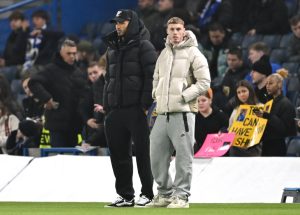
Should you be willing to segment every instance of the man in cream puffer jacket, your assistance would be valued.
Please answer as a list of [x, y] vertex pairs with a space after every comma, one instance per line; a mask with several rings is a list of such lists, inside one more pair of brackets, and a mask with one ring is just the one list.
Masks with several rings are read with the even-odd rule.
[[[184, 208], [189, 208], [188, 200], [192, 176], [193, 147], [194, 139], [195, 114], [197, 111], [197, 98], [201, 93], [205, 93], [210, 86], [210, 75], [207, 61], [197, 47], [198, 45], [195, 35], [190, 31], [185, 31], [183, 20], [174, 16], [167, 23], [167, 31], [168, 35], [165, 48], [161, 53], [157, 61], [154, 75], [152, 96], [156, 100], [157, 104], [156, 110], [158, 115], [150, 136], [150, 147], [151, 167], [154, 178], [158, 186], [158, 194], [148, 206], [153, 207]], [[176, 150], [176, 175], [173, 183], [168, 171], [172, 155]]]

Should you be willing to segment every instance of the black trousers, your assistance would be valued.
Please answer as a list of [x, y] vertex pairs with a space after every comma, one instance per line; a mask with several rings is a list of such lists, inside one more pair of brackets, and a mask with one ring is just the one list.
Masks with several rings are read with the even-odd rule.
[[133, 174], [132, 151], [132, 145], [131, 140], [134, 142], [135, 146], [136, 159], [138, 172], [142, 186], [141, 195], [145, 195], [149, 198], [153, 198], [153, 179], [151, 171], [149, 145], [149, 130], [146, 118], [146, 116], [141, 107], [132, 107], [128, 108], [124, 108], [112, 110], [106, 117], [105, 122], [105, 130], [107, 142], [110, 152], [110, 156], [113, 170], [116, 180], [115, 185], [117, 193], [122, 197], [128, 200], [134, 199], [134, 191], [132, 179]]
[[51, 147], [75, 147], [77, 144], [78, 146], [78, 132], [72, 130], [66, 131], [56, 131], [50, 130], [50, 141]]

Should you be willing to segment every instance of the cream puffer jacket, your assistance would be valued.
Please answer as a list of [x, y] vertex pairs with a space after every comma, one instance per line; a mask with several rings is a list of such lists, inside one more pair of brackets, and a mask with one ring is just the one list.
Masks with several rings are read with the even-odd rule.
[[195, 35], [190, 31], [186, 31], [186, 39], [179, 44], [173, 46], [167, 37], [165, 50], [163, 49], [157, 61], [154, 73], [153, 88], [152, 95], [157, 104], [156, 110], [158, 114], [173, 112], [197, 112], [197, 98], [200, 94], [205, 92], [210, 86], [211, 80], [207, 61], [203, 54], [199, 50], [197, 41]]

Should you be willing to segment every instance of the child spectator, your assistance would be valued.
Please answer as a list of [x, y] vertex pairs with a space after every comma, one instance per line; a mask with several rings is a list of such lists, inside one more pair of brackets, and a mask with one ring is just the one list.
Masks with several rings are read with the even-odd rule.
[[101, 67], [97, 62], [91, 62], [88, 66], [87, 70], [88, 74], [88, 79], [92, 84], [92, 88], [90, 92], [90, 96], [86, 97], [84, 104], [82, 108], [84, 122], [86, 122], [87, 126], [87, 134], [86, 143], [94, 146], [107, 147], [106, 140], [104, 132], [104, 122], [103, 99], [103, 90], [105, 82], [104, 77], [105, 72], [105, 68]]
[[[231, 115], [229, 121], [229, 129], [232, 125], [235, 118], [236, 119], [237, 115], [237, 111], [240, 105], [246, 104], [247, 105], [254, 105], [258, 104], [258, 101], [255, 94], [254, 90], [252, 86], [249, 82], [245, 80], [242, 80], [237, 83], [236, 88], [236, 92], [235, 96], [236, 102], [236, 106]], [[258, 144], [256, 145], [251, 147], [247, 149], [244, 149], [237, 147], [232, 146], [229, 152], [230, 156], [260, 156], [261, 154], [261, 146], [262, 145]]]
[[228, 116], [222, 111], [215, 106], [212, 106], [212, 102], [213, 94], [212, 90], [209, 88], [207, 92], [203, 94], [198, 97], [198, 113], [196, 114], [195, 129], [195, 138], [196, 142], [194, 146], [194, 153], [196, 153], [201, 147], [207, 135], [207, 134], [216, 133], [227, 129], [228, 125]]

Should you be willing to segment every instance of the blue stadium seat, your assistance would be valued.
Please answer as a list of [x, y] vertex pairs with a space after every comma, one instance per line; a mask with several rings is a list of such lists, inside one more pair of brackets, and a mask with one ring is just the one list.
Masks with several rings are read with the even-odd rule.
[[262, 35], [255, 35], [251, 36], [249, 35], [245, 35], [242, 42], [242, 48], [247, 48], [252, 44], [256, 42], [262, 41], [263, 37]]
[[296, 74], [297, 75], [299, 68], [299, 63], [293, 62], [285, 62], [287, 63], [283, 63], [282, 67], [288, 70], [290, 75], [292, 74]]
[[287, 60], [287, 59], [286, 55], [287, 57], [286, 49], [274, 49], [271, 51], [270, 58], [270, 62], [275, 63], [281, 64]]
[[295, 136], [297, 137], [289, 137], [289, 140], [287, 142], [287, 156], [293, 156], [300, 157], [300, 136]]
[[281, 36], [282, 35], [265, 35], [264, 34], [263, 39], [262, 41], [268, 45], [270, 49], [278, 48], [280, 44]]
[[287, 34], [286, 34], [282, 36], [280, 41], [279, 48], [287, 48], [289, 42], [291, 37], [292, 37], [293, 34], [291, 33]]

